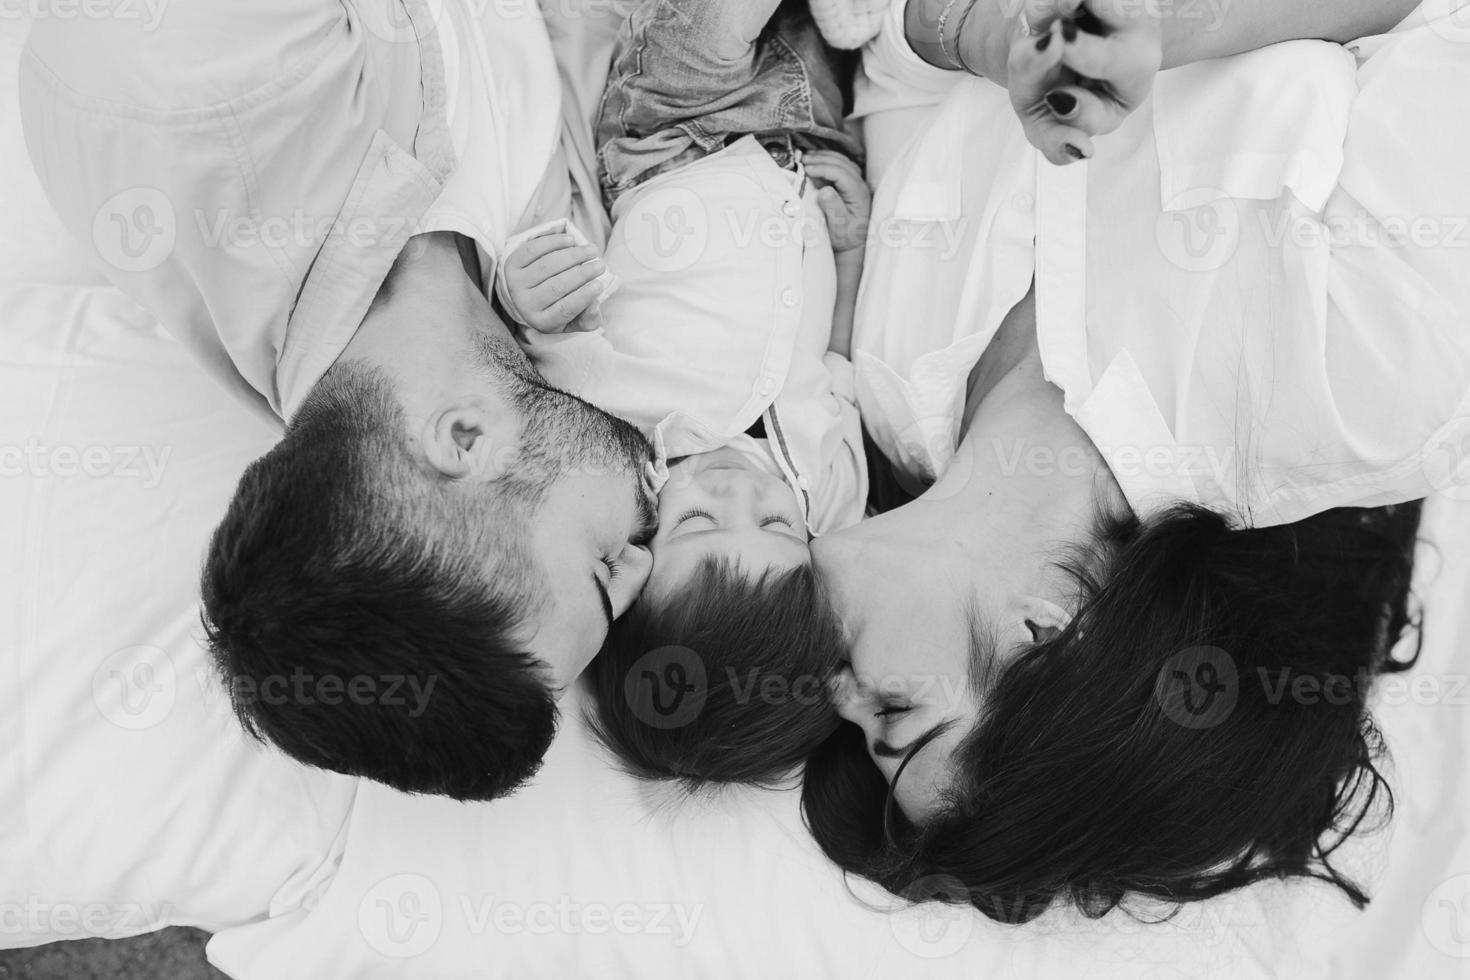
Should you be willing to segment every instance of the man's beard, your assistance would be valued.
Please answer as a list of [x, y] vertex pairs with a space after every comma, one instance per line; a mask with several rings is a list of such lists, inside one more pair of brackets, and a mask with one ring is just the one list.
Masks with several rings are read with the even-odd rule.
[[635, 426], [547, 383], [519, 349], [496, 338], [485, 337], [479, 346], [487, 369], [499, 389], [513, 402], [522, 424], [517, 456], [510, 477], [526, 491], [538, 496], [557, 480], [565, 475], [624, 475], [639, 481], [653, 454], [648, 441]]

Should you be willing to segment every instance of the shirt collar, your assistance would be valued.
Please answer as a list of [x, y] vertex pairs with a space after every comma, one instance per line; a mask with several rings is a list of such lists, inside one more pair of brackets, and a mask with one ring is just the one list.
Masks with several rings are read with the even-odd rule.
[[418, 230], [420, 219], [437, 197], [441, 183], [420, 163], [383, 131], [376, 132], [349, 194], [311, 268], [294, 307], [277, 371], [278, 394], [284, 418], [292, 419], [310, 391], [340, 355], [355, 334], [404, 245]]

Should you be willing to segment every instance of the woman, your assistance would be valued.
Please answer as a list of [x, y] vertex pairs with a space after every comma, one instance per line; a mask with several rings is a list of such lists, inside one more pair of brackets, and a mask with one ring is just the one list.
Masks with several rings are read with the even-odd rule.
[[[1457, 475], [1440, 458], [1466, 433], [1468, 266], [1447, 236], [1394, 237], [1389, 220], [1470, 214], [1470, 197], [1453, 178], [1470, 144], [1445, 96], [1465, 74], [1467, 48], [1449, 17], [1345, 49], [1309, 41], [1162, 74], [1146, 102], [1153, 70], [1300, 36], [1345, 40], [1389, 28], [1409, 11], [1355, 1], [1312, 14], [1232, 6], [1227, 22], [1150, 21], [1090, 3], [1006, 20], [1000, 4], [910, 0], [865, 54], [864, 106], [870, 114], [927, 103], [927, 121], [904, 147], [869, 145], [882, 178], [853, 342], [860, 406], [876, 446], [921, 497], [813, 546], [852, 648], [836, 694], [846, 724], [808, 763], [803, 802], [814, 837], [838, 864], [910, 897], [966, 901], [1001, 921], [1028, 921], [1060, 898], [1101, 915], [1132, 893], [1172, 902], [1205, 898], [1266, 877], [1312, 874], [1367, 900], [1328, 860], [1337, 840], [1359, 825], [1384, 787], [1376, 771], [1366, 683], [1403, 629], [1418, 498]], [[958, 73], [962, 68], [1007, 82], [1008, 90]]]

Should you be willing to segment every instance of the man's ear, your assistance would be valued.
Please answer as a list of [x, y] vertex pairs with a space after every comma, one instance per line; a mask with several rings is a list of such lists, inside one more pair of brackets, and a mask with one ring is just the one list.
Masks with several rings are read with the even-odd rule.
[[446, 479], [492, 482], [507, 474], [519, 453], [520, 426], [517, 420], [501, 406], [489, 404], [479, 398], [454, 402], [441, 408], [421, 425], [420, 437], [422, 450], [429, 465]]
[[1073, 615], [1054, 602], [1034, 595], [1018, 596], [1014, 603], [1014, 618], [1018, 619], [1026, 642], [1045, 643], [1053, 638], [1070, 624]]

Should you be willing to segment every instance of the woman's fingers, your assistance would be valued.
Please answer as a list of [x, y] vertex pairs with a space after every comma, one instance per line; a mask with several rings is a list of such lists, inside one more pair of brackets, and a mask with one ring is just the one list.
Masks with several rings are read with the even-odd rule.
[[1132, 109], [1145, 98], [1160, 67], [1162, 52], [1158, 38], [1142, 31], [1100, 36], [1078, 30], [1072, 39], [1063, 44], [1060, 60], [1068, 69], [1085, 78], [1106, 82], [1118, 93], [1126, 108]]
[[1061, 63], [1063, 42], [1061, 21], [1054, 21], [1046, 33], [1038, 36], [1020, 38], [1013, 44], [1008, 64], [1009, 88], [1012, 102], [1029, 140], [1052, 164], [1063, 165], [1091, 157], [1093, 149], [1089, 133], [1068, 119], [1059, 118], [1047, 101], [1047, 95], [1064, 84], [1064, 70]]
[[1159, 18], [1157, 10], [1150, 4], [1140, 3], [1136, 0], [1058, 0], [1061, 4], [1071, 8], [1069, 15], [1083, 31], [1096, 35], [1111, 36], [1131, 34], [1141, 30], [1145, 32], [1157, 29]]
[[1052, 18], [1045, 33], [1038, 36], [1015, 35], [1008, 62], [1008, 89], [1029, 141], [1053, 162], [1063, 164], [1092, 156], [1091, 137], [1112, 132], [1147, 98], [1162, 59], [1161, 30], [1157, 15], [1138, 8], [1136, 0], [1047, 0]]
[[1042, 88], [1048, 76], [1061, 66], [1061, 21], [1053, 21], [1050, 27], [1041, 35], [1019, 35], [1012, 43], [1007, 66], [1008, 82], [1013, 102], [1022, 100], [1033, 101], [1042, 97], [1045, 93]]
[[1117, 129], [1127, 116], [1127, 110], [1114, 100], [1102, 98], [1093, 92], [1079, 85], [1065, 85], [1054, 89], [1045, 96], [1045, 103], [1060, 122], [1094, 136], [1110, 133]]

